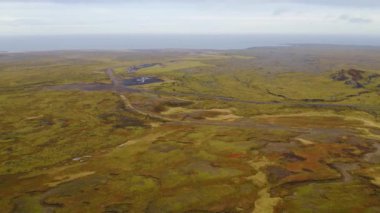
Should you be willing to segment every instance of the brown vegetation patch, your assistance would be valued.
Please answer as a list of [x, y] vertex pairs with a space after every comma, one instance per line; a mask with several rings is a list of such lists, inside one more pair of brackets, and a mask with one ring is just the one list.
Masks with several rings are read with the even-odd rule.
[[266, 168], [266, 170], [268, 174], [268, 178], [269, 182], [274, 183], [275, 183], [293, 174], [295, 174], [294, 173], [282, 167], [278, 166], [270, 166]]
[[288, 162], [295, 162], [307, 160], [305, 158], [298, 156], [292, 152], [288, 152], [288, 153], [281, 154], [283, 155], [283, 159], [287, 161]]
[[157, 113], [161, 113], [166, 111], [170, 109], [171, 108], [180, 108], [188, 106], [193, 104], [193, 102], [191, 101], [176, 99], [172, 99], [168, 100], [156, 101], [157, 102], [153, 103], [153, 107], [152, 111]]
[[360, 70], [356, 69], [349, 69], [347, 70], [341, 70], [331, 76], [332, 79], [336, 81], [344, 81], [346, 85], [351, 85], [355, 88], [362, 88], [367, 84], [371, 83], [372, 80], [376, 78], [380, 77], [380, 75], [378, 74], [369, 74], [365, 71]]
[[350, 156], [351, 153], [344, 152], [349, 147], [343, 144], [317, 144], [311, 147], [306, 147], [299, 149], [294, 149], [294, 154], [305, 160], [300, 161], [296, 161], [284, 163], [285, 168], [290, 171], [296, 173], [293, 175], [291, 175], [283, 179], [281, 182], [298, 182], [314, 180], [325, 180], [339, 178], [340, 176], [336, 171], [330, 168], [327, 164], [326, 160], [330, 159], [331, 160], [335, 158], [338, 159], [345, 159]]

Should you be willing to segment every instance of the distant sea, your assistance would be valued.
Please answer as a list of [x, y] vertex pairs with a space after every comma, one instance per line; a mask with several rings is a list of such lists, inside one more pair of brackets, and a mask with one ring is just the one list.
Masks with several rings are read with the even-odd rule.
[[317, 35], [265, 35], [262, 34], [258, 35], [67, 35], [45, 36], [0, 36], [0, 52], [15, 52], [38, 51], [63, 50], [117, 50], [140, 49], [241, 49], [253, 47], [274, 46], [278, 46], [296, 44], [323, 44], [346, 45], [375, 46], [380, 46], [380, 36]]

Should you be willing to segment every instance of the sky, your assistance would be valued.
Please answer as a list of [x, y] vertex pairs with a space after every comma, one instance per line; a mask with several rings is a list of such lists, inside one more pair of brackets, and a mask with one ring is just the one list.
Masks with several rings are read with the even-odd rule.
[[10, 36], [19, 35], [67, 35], [90, 34], [318, 34], [373, 35], [380, 35], [380, 0], [0, 0], [0, 35]]

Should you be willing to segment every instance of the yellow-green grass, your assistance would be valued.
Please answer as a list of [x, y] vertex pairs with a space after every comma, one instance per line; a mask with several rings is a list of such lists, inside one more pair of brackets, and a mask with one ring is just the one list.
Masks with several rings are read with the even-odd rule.
[[3, 163], [0, 169], [0, 174], [9, 174], [27, 171], [39, 167], [50, 166], [65, 160], [71, 160], [72, 158], [84, 156], [101, 148], [112, 147], [125, 141], [135, 131], [132, 129], [128, 129], [128, 126], [135, 127], [141, 127], [145, 124], [132, 114], [129, 114], [122, 109], [118, 95], [107, 92], [51, 91], [33, 91], [31, 92], [21, 92], [0, 95], [1, 136], [0, 141], [1, 150], [0, 158]]
[[[38, 212], [53, 210], [57, 212], [75, 212], [79, 209], [86, 212], [254, 212], [263, 208], [268, 210], [285, 208], [289, 212], [300, 212], [312, 208], [316, 211], [325, 212], [339, 210], [378, 211], [378, 196], [375, 188], [378, 184], [378, 170], [365, 170], [373, 167], [362, 156], [374, 152], [379, 133], [377, 118], [377, 79], [363, 89], [358, 89], [339, 81], [332, 80], [330, 75], [335, 72], [304, 73], [296, 72], [269, 73], [250, 65], [260, 59], [234, 57], [230, 54], [207, 53], [193, 56], [195, 60], [184, 60], [192, 54], [178, 56], [135, 53], [112, 53], [93, 56], [73, 55], [81, 60], [41, 58], [35, 62], [9, 63], [0, 70], [5, 77], [0, 80], [0, 189], [0, 207], [3, 211]], [[152, 121], [125, 108], [118, 94], [105, 91], [57, 91], [43, 89], [49, 85], [86, 82], [110, 82], [102, 70], [114, 66], [116, 74], [126, 77], [145, 75], [158, 76], [167, 82], [145, 86], [145, 89], [172, 92], [159, 94], [150, 92], [138, 93], [124, 92], [125, 96], [134, 107], [144, 112], [159, 113], [178, 105], [185, 119], [166, 122], [155, 121], [158, 125], [148, 126]], [[195, 111], [206, 112], [215, 109], [229, 109], [240, 118], [231, 121], [185, 118]], [[340, 171], [330, 165], [337, 162], [359, 163], [365, 178], [358, 178], [356, 171], [348, 171], [352, 176], [353, 182], [342, 182]], [[158, 66], [140, 70], [134, 74], [124, 72], [128, 66], [145, 63], [164, 63], [164, 67]], [[341, 107], [307, 105], [304, 99], [323, 99], [319, 103], [341, 104]], [[276, 101], [276, 104], [256, 104], [243, 101]], [[366, 90], [372, 92], [356, 97], [344, 98]], [[225, 100], [220, 96], [230, 97], [236, 100]], [[360, 108], [344, 107], [358, 104]], [[334, 204], [335, 200], [348, 205]]]
[[292, 194], [285, 198], [282, 206], [277, 209], [286, 208], [288, 212], [300, 212], [304, 213], [319, 212], [376, 212], [380, 211], [379, 196], [374, 195], [376, 194], [375, 189], [359, 183], [344, 184], [346, 183], [327, 183], [323, 184], [319, 183], [311, 183], [296, 188], [296, 189]]

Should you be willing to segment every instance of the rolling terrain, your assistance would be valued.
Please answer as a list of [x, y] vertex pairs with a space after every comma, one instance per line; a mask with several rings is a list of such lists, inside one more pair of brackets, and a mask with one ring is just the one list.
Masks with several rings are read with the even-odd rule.
[[109, 213], [134, 212], [265, 212], [380, 212], [380, 48], [318, 45], [296, 45], [285, 47], [270, 47], [239, 50], [185, 50], [103, 51], [68, 51], [21, 53], [0, 53], [0, 208], [4, 212], [105, 212]]

